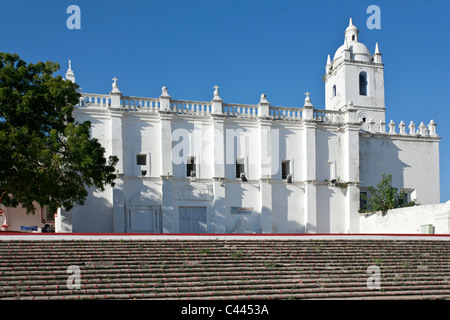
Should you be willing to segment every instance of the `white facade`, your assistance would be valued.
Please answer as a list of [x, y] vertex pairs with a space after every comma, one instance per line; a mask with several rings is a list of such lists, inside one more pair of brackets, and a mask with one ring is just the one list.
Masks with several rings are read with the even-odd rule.
[[[439, 139], [434, 121], [420, 126], [390, 123], [386, 131], [383, 70], [378, 44], [373, 55], [359, 40], [357, 28], [351, 22], [345, 33], [344, 44], [337, 50], [333, 60], [328, 56], [325, 80], [325, 109], [315, 109], [307, 92], [303, 108], [271, 106], [264, 94], [257, 105], [223, 103], [216, 85], [211, 102], [173, 100], [165, 86], [159, 98], [128, 97], [122, 94], [115, 79], [111, 93], [106, 95], [84, 93], [73, 114], [78, 122], [91, 121], [92, 135], [102, 143], [108, 155], [118, 155], [118, 178], [114, 187], [109, 187], [102, 193], [92, 190], [85, 204], [59, 216], [57, 229], [63, 232], [87, 232], [224, 233], [359, 233], [360, 193], [379, 182], [383, 174], [392, 174], [394, 185], [422, 204], [439, 203]], [[70, 67], [67, 79], [76, 79]]]

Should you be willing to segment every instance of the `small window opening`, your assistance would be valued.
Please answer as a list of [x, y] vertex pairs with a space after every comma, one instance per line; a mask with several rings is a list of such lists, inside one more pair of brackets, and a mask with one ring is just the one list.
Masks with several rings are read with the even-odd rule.
[[360, 192], [360, 209], [363, 210], [367, 210], [367, 192]]
[[288, 160], [283, 160], [281, 166], [281, 171], [282, 169], [281, 175], [283, 180], [285, 180], [287, 179], [289, 174], [290, 174], [290, 161]]
[[236, 178], [241, 178], [241, 174], [244, 173], [245, 173], [244, 166], [244, 162], [242, 158], [238, 158], [237, 160], [236, 158], [236, 169], [235, 167], [236, 173]]
[[193, 156], [189, 156], [191, 157], [187, 157], [186, 168], [186, 175], [189, 177], [194, 177], [196, 176], [195, 165], [195, 157]]
[[404, 205], [405, 205], [412, 201], [412, 194], [410, 190], [402, 190], [403, 194], [402, 195], [402, 200]]
[[403, 199], [402, 199], [404, 204], [407, 204], [409, 201], [409, 194], [405, 192], [403, 195]]
[[140, 154], [136, 156], [136, 164], [139, 165], [146, 165], [147, 156], [144, 154]]
[[51, 211], [47, 206], [45, 206], [41, 208], [41, 216], [42, 218], [45, 222], [50, 221], [54, 221], [55, 219], [55, 212]]
[[332, 89], [332, 97], [335, 97], [336, 95], [336, 85], [334, 85]]

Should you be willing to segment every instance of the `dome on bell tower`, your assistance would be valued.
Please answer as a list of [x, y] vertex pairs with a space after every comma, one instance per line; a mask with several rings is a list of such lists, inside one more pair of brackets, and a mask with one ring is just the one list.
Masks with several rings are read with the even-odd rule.
[[344, 44], [337, 49], [334, 56], [333, 60], [333, 64], [336, 65], [343, 58], [345, 50], [348, 50], [350, 54], [349, 57], [352, 60], [356, 61], [371, 62], [372, 55], [366, 45], [358, 41], [358, 37], [359, 31], [355, 25], [353, 25], [352, 18], [350, 18], [349, 25], [345, 31], [345, 35]]

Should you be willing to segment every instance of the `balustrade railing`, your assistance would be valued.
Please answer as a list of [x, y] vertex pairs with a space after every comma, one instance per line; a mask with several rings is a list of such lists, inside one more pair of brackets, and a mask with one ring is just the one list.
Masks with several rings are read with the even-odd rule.
[[256, 118], [258, 115], [258, 106], [254, 105], [238, 104], [224, 103], [222, 109], [223, 109], [223, 113], [227, 115], [227, 116], [243, 118]]
[[122, 96], [121, 103], [121, 107], [126, 110], [134, 111], [151, 112], [157, 112], [160, 108], [160, 103], [159, 98], [147, 98], [127, 96]]
[[203, 115], [206, 115], [211, 114], [211, 106], [212, 106], [210, 102], [195, 101], [175, 100], [171, 100], [170, 104], [171, 108], [171, 111], [177, 114]]
[[326, 110], [314, 109], [313, 115], [313, 119], [320, 122], [333, 123], [340, 123], [344, 122], [344, 117], [342, 112], [338, 111]]
[[270, 107], [269, 110], [270, 114], [274, 119], [289, 120], [301, 120], [302, 116], [302, 113], [300, 108], [280, 107]]
[[107, 108], [111, 104], [111, 100], [109, 95], [95, 94], [83, 94], [80, 98], [79, 106], [88, 107]]

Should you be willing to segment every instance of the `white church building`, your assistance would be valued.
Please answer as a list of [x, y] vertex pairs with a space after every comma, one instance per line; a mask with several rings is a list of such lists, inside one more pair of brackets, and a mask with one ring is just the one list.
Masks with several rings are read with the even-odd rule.
[[[91, 121], [91, 134], [105, 147], [107, 155], [116, 155], [120, 159], [117, 167], [118, 177], [114, 187], [109, 187], [103, 192], [91, 191], [86, 203], [60, 215], [57, 219], [57, 230], [62, 232], [153, 233], [359, 233], [360, 196], [381, 180], [383, 174], [392, 174], [394, 186], [406, 192], [409, 199], [424, 204], [439, 203], [439, 138], [433, 120], [418, 124], [385, 120], [384, 66], [378, 44], [372, 53], [359, 39], [358, 30], [350, 20], [343, 43], [326, 63], [325, 86], [325, 108], [316, 108], [308, 92], [302, 107], [275, 107], [263, 93], [258, 104], [253, 105], [224, 102], [216, 85], [210, 101], [175, 100], [165, 86], [158, 98], [124, 96], [115, 77], [110, 94], [83, 94], [73, 114], [78, 122]], [[65, 77], [75, 82], [75, 76], [70, 66]]]

